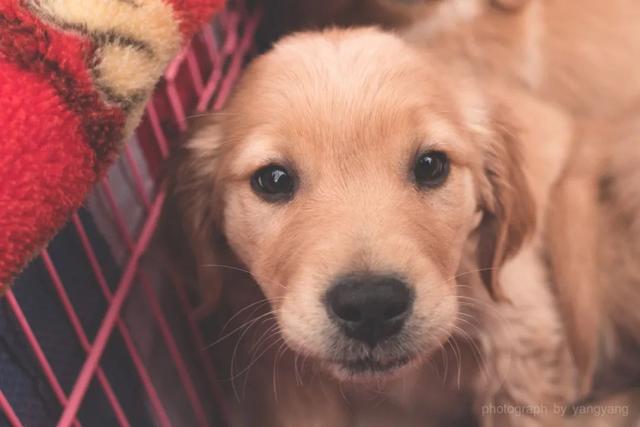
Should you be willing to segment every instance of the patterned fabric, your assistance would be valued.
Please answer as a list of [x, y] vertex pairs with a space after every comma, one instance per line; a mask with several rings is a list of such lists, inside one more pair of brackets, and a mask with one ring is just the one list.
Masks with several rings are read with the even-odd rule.
[[72, 212], [80, 206], [90, 189], [116, 157], [122, 141], [137, 125], [148, 97], [166, 65], [186, 39], [220, 7], [224, 0], [28, 0], [0, 0], [0, 292], [64, 223]]

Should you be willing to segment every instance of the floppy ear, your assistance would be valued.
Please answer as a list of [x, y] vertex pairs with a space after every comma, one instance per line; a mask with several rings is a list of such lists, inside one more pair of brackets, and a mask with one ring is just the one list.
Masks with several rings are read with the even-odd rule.
[[503, 264], [518, 251], [525, 240], [535, 227], [535, 206], [533, 197], [523, 169], [523, 163], [516, 130], [506, 122], [498, 121], [493, 137], [485, 144], [483, 156], [483, 180], [481, 192], [482, 206], [484, 213], [479, 229], [478, 254], [478, 261], [481, 277], [491, 296], [496, 300], [507, 300], [499, 282], [499, 273]]
[[221, 144], [221, 132], [214, 118], [208, 117], [194, 124], [195, 130], [175, 155], [174, 162], [170, 168], [167, 196], [162, 215], [162, 226], [172, 263], [183, 278], [187, 278], [196, 285], [203, 300], [203, 306], [210, 307], [215, 305], [220, 296], [222, 279], [219, 268], [207, 268], [208, 265], [226, 263], [222, 259], [226, 245], [218, 226], [220, 221], [221, 203], [216, 187], [218, 172], [219, 149]]

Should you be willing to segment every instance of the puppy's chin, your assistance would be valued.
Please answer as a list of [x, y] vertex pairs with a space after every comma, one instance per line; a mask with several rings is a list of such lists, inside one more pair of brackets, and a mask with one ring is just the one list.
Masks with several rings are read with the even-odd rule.
[[334, 360], [325, 362], [326, 369], [336, 378], [340, 381], [365, 384], [370, 383], [376, 383], [392, 381], [399, 379], [407, 375], [418, 367], [422, 361], [420, 357], [413, 355], [405, 355], [397, 358], [383, 361], [378, 361], [370, 357], [348, 360]]
[[431, 354], [436, 347], [430, 345], [419, 351], [398, 351], [397, 346], [393, 353], [377, 346], [374, 350], [368, 350], [363, 346], [357, 346], [357, 351], [352, 347], [331, 353], [311, 351], [308, 347], [297, 345], [288, 341], [288, 345], [294, 352], [311, 358], [331, 376], [340, 381], [361, 384], [373, 383], [377, 385], [400, 379], [420, 367]]

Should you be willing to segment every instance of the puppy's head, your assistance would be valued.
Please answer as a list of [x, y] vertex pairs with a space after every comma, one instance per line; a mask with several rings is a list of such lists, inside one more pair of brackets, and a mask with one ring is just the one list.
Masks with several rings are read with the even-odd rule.
[[301, 34], [287, 38], [249, 67], [225, 111], [203, 125], [187, 146], [187, 159], [182, 163], [177, 190], [192, 239], [200, 250], [214, 251], [216, 235], [223, 235], [231, 249], [253, 276], [273, 306], [283, 336], [292, 349], [323, 361], [337, 375], [354, 379], [389, 376], [439, 347], [451, 334], [458, 317], [456, 277], [465, 245], [475, 245], [483, 280], [494, 297], [500, 295], [497, 273], [503, 261], [518, 249], [533, 222], [533, 208], [520, 163], [517, 144], [507, 125], [496, 118], [496, 108], [472, 82], [456, 77], [435, 59], [404, 44], [399, 38], [373, 29]]

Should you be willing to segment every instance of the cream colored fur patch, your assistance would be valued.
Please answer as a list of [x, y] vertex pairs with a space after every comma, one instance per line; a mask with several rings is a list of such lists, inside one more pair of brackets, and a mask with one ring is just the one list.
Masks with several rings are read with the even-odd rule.
[[118, 104], [122, 108], [135, 113], [129, 115], [125, 130], [130, 132], [137, 123], [140, 110], [166, 65], [177, 52], [181, 42], [179, 23], [170, 5], [160, 0], [143, 0], [135, 3], [111, 0], [94, 0], [89, 3], [82, 0], [31, 0], [28, 5], [44, 20], [65, 30], [76, 31], [92, 39], [97, 46], [92, 73], [99, 90], [107, 102]]

